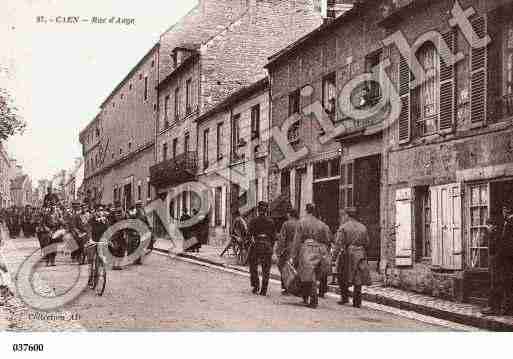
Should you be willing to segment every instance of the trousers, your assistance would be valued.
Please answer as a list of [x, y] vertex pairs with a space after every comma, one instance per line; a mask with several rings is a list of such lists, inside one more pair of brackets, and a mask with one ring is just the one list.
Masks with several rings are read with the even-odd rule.
[[[255, 291], [258, 291], [260, 288], [260, 293], [265, 294], [267, 293], [268, 284], [269, 282], [270, 272], [272, 260], [272, 247], [269, 243], [265, 242], [255, 242], [251, 248], [249, 254], [248, 261], [249, 259], [250, 278], [250, 282]], [[262, 271], [262, 281], [261, 286], [258, 271], [258, 267], [260, 264]]]

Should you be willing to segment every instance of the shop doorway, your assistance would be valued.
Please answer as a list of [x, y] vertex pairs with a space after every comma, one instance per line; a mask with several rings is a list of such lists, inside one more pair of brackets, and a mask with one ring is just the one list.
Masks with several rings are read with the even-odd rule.
[[358, 219], [367, 227], [370, 243], [368, 250], [368, 256], [370, 260], [379, 262], [380, 258], [380, 174], [381, 170], [380, 159], [381, 155], [375, 155], [367, 157], [356, 159], [354, 164], [355, 206], [357, 210]]
[[130, 183], [125, 185], [124, 185], [123, 189], [124, 197], [124, 210], [127, 211], [132, 205], [132, 184]]
[[338, 200], [339, 190], [339, 178], [334, 180], [331, 180], [313, 183], [313, 198], [318, 211], [319, 218], [329, 226], [333, 234], [337, 232], [339, 224], [339, 204]]

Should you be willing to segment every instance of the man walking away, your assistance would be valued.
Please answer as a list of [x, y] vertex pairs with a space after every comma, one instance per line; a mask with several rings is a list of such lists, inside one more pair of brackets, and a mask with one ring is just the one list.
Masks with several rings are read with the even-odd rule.
[[[290, 209], [287, 214], [287, 220], [283, 224], [280, 231], [278, 241], [276, 245], [275, 253], [278, 258], [278, 267], [281, 273], [282, 273], [284, 267], [291, 254], [294, 237], [297, 225], [299, 218], [298, 213], [296, 209]], [[281, 279], [282, 293], [284, 296], [289, 294], [287, 290], [284, 285], [283, 274], [281, 274]]]
[[322, 279], [329, 270], [330, 263], [328, 257], [328, 252], [327, 248], [331, 241], [332, 236], [328, 225], [315, 217], [316, 211], [314, 204], [308, 204], [306, 207], [306, 216], [302, 219], [298, 221], [294, 238], [291, 257], [293, 264], [298, 269], [298, 274], [302, 283], [303, 301], [312, 308], [316, 308], [318, 303], [317, 280]]
[[[275, 240], [275, 229], [273, 220], [268, 215], [268, 206], [266, 202], [260, 201], [257, 207], [258, 215], [249, 222], [249, 235], [252, 239], [252, 244], [249, 253], [250, 281], [253, 288], [253, 293], [265, 296], [267, 293], [269, 279], [272, 260], [272, 253]], [[258, 274], [258, 265], [262, 266], [262, 280], [261, 287]]]
[[370, 285], [370, 275], [366, 253], [366, 249], [369, 244], [369, 240], [367, 228], [361, 223], [349, 215], [349, 213], [354, 216], [354, 211], [346, 210], [341, 210], [341, 224], [337, 232], [335, 242], [335, 252], [338, 258], [337, 272], [340, 274], [338, 279], [340, 287], [341, 299], [338, 303], [341, 305], [347, 304], [349, 295], [348, 289], [349, 285], [353, 285], [353, 307], [361, 308], [362, 296], [362, 285]]

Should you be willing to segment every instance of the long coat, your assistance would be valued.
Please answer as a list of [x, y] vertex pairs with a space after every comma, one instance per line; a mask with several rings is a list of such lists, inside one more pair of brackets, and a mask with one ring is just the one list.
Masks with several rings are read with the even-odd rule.
[[310, 282], [328, 273], [330, 266], [330, 260], [327, 248], [331, 241], [331, 233], [328, 226], [318, 219], [311, 215], [307, 215], [306, 217], [298, 221], [297, 224], [292, 247], [292, 259], [302, 282]]
[[344, 283], [356, 285], [371, 285], [369, 266], [367, 260], [366, 249], [369, 244], [369, 239], [367, 229], [363, 224], [352, 218], [342, 223], [337, 232], [335, 242], [335, 249], [339, 254], [337, 268], [342, 277]]

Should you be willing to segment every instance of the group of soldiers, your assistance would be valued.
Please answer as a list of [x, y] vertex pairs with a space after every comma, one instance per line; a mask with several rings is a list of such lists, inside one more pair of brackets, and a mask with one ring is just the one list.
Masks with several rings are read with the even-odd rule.
[[[107, 229], [118, 222], [127, 219], [139, 219], [150, 229], [150, 224], [143, 209], [135, 206], [130, 207], [126, 212], [113, 206], [98, 205], [93, 207], [88, 205], [75, 203], [70, 206], [63, 205], [49, 187], [41, 208], [36, 208], [28, 206], [23, 210], [12, 208], [2, 213], [2, 220], [8, 229], [11, 238], [18, 238], [21, 230], [25, 237], [31, 237], [36, 236], [39, 242], [43, 257], [47, 266], [55, 266], [55, 262], [57, 251], [54, 244], [69, 242], [71, 250], [71, 260], [79, 264], [84, 264], [86, 260], [85, 249], [87, 241], [99, 242]], [[109, 241], [109, 246], [113, 255], [120, 258], [134, 253], [139, 246], [140, 240], [139, 235], [135, 230], [125, 229], [115, 233]], [[142, 264], [141, 257], [133, 264]], [[118, 265], [112, 269], [122, 269]]]
[[[362, 296], [362, 286], [371, 284], [370, 273], [366, 253], [369, 242], [367, 228], [354, 217], [353, 212], [341, 210], [340, 227], [334, 236], [327, 224], [320, 219], [315, 206], [311, 204], [306, 205], [306, 214], [302, 219], [298, 219], [298, 213], [294, 208], [288, 211], [286, 220], [278, 231], [273, 220], [269, 215], [268, 203], [260, 202], [257, 207], [258, 215], [247, 223], [237, 211], [233, 225], [233, 235], [251, 241], [249, 254], [250, 282], [254, 294], [267, 295], [268, 286], [273, 254], [277, 256], [279, 269], [282, 274], [282, 295], [290, 295], [285, 278], [286, 266], [292, 266], [296, 271], [299, 284], [299, 293], [291, 293], [301, 296], [305, 305], [315, 309], [318, 305], [318, 298], [323, 297], [327, 291], [327, 279], [331, 269], [332, 258], [336, 258], [336, 269], [341, 296], [339, 304], [343, 305], [349, 302], [349, 286], [353, 285], [353, 306], [361, 308]], [[262, 270], [262, 282], [257, 274], [259, 264]]]

